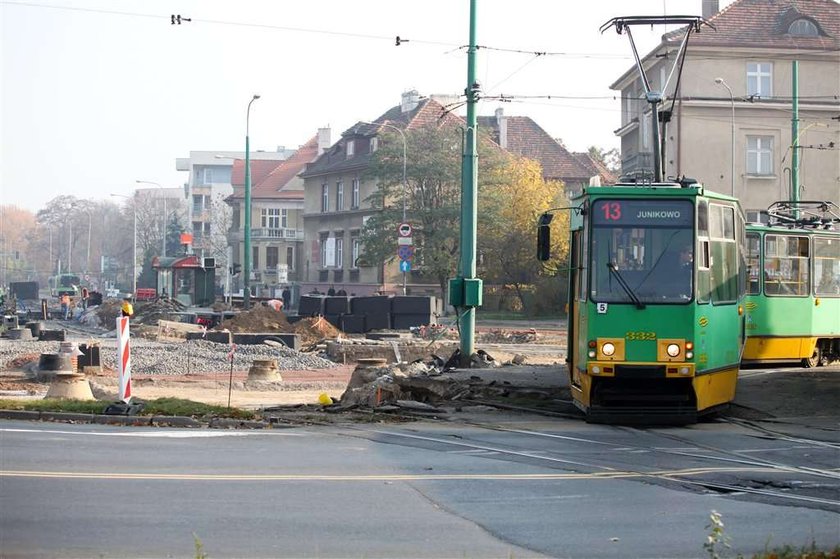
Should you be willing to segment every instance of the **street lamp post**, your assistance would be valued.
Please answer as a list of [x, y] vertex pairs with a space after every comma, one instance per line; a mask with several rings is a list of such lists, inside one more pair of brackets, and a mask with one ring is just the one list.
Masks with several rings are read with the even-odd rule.
[[[136, 200], [133, 206], [133, 251], [132, 284], [132, 296], [136, 297], [137, 284], [136, 286], [137, 278], [137, 227], [137, 223]], [[112, 193], [110, 196], [131, 199], [130, 196]]]
[[[394, 125], [383, 123], [379, 123], [364, 121], [360, 121], [361, 123], [371, 125], [387, 127], [397, 131], [400, 135], [403, 143], [403, 167], [402, 180], [403, 186], [402, 209], [402, 220], [405, 224], [407, 217], [407, 144], [405, 135], [402, 129]], [[403, 270], [403, 295], [407, 295], [406, 272]]]
[[714, 80], [716, 84], [721, 85], [726, 88], [730, 96], [731, 108], [732, 113], [731, 114], [731, 195], [735, 197], [735, 115], [735, 109], [733, 93], [731, 89], [723, 78], [719, 77]]
[[[162, 192], [163, 206], [162, 234], [162, 238], [161, 257], [166, 257], [166, 239], [167, 221], [166, 198], [166, 193]], [[158, 183], [151, 181], [139, 180], [134, 181], [139, 184], [148, 184], [157, 186], [161, 191], [163, 190], [163, 186]]]
[[244, 209], [245, 213], [244, 220], [244, 264], [243, 268], [244, 278], [244, 307], [246, 311], [250, 308], [250, 287], [251, 265], [251, 181], [250, 158], [249, 131], [249, 122], [251, 105], [256, 100], [260, 98], [260, 95], [254, 94], [248, 104], [246, 114], [245, 162], [245, 192]]

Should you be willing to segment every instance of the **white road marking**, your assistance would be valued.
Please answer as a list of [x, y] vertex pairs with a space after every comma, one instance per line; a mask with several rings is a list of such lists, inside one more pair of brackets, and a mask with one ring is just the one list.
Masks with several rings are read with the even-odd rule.
[[111, 436], [130, 437], [153, 438], [205, 438], [228, 437], [238, 437], [264, 435], [273, 436], [290, 436], [295, 437], [304, 435], [300, 433], [292, 433], [269, 431], [239, 431], [235, 430], [223, 431], [208, 431], [186, 430], [151, 432], [110, 432], [70, 431], [38, 429], [22, 429], [0, 428], [0, 432], [10, 432], [33, 433], [53, 435], [57, 434], [72, 435]]

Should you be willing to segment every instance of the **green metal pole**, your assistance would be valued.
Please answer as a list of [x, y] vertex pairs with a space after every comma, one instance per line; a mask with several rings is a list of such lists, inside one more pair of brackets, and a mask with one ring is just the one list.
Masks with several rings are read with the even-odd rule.
[[[477, 123], [476, 106], [478, 98], [478, 85], [476, 81], [476, 0], [470, 0], [470, 19], [467, 87], [465, 91], [467, 103], [467, 125], [462, 166], [461, 222], [460, 239], [461, 250], [460, 257], [460, 277], [465, 280], [472, 279], [476, 277], [477, 198], [477, 166], [478, 160], [476, 131]], [[475, 307], [467, 301], [460, 319], [460, 328], [462, 360], [467, 364], [474, 351]]]
[[249, 134], [249, 120], [251, 104], [261, 96], [254, 95], [248, 105], [246, 116], [246, 136], [245, 159], [245, 181], [244, 220], [244, 264], [242, 273], [244, 274], [244, 309], [248, 310], [250, 307], [250, 288], [251, 266], [251, 178], [250, 157]]
[[799, 161], [800, 157], [799, 148], [799, 103], [798, 70], [798, 61], [794, 60], [792, 63], [792, 125], [791, 129], [792, 139], [791, 147], [792, 151], [791, 190], [791, 201], [794, 202], [794, 216], [798, 218], [799, 214], [796, 204], [799, 200], [799, 192], [800, 188], [799, 175]]

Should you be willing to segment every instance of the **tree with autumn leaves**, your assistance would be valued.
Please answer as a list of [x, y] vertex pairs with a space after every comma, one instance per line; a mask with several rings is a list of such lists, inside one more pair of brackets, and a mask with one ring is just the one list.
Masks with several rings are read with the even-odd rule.
[[[460, 250], [460, 207], [462, 148], [461, 130], [457, 127], [429, 125], [405, 131], [407, 149], [406, 184], [404, 188], [402, 142], [396, 132], [380, 132], [381, 143], [368, 170], [368, 176], [377, 179], [378, 188], [368, 201], [380, 211], [369, 219], [362, 233], [363, 259], [365, 265], [381, 264], [395, 260], [397, 246], [394, 231], [402, 216], [404, 195], [408, 221], [412, 224], [415, 253], [413, 274], [422, 275], [445, 290], [447, 281], [457, 273]], [[512, 156], [481, 133], [478, 142], [479, 155], [478, 176], [478, 244], [480, 275], [488, 283], [509, 285], [514, 289], [525, 307], [524, 289], [544, 274], [553, 274], [567, 252], [563, 216], [555, 220], [554, 260], [546, 264], [536, 260], [536, 224], [538, 216], [548, 208], [562, 205], [562, 183], [543, 181], [539, 164], [531, 160]]]
[[482, 272], [485, 282], [509, 287], [514, 290], [525, 312], [530, 310], [524, 291], [535, 284], [541, 276], [556, 276], [568, 254], [568, 213], [559, 211], [552, 222], [552, 258], [547, 262], [538, 261], [536, 257], [536, 227], [539, 216], [549, 209], [564, 206], [563, 184], [558, 181], [546, 181], [542, 178], [540, 165], [532, 160], [520, 157], [510, 156], [504, 166], [494, 171], [496, 175], [490, 188], [479, 189], [478, 245], [482, 263]]

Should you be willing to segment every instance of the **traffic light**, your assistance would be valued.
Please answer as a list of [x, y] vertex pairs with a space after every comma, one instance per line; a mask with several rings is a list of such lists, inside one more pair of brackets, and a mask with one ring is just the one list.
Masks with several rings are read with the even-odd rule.
[[239, 264], [233, 264], [233, 265], [230, 269], [231, 275], [233, 276], [237, 276], [241, 271], [241, 265]]

